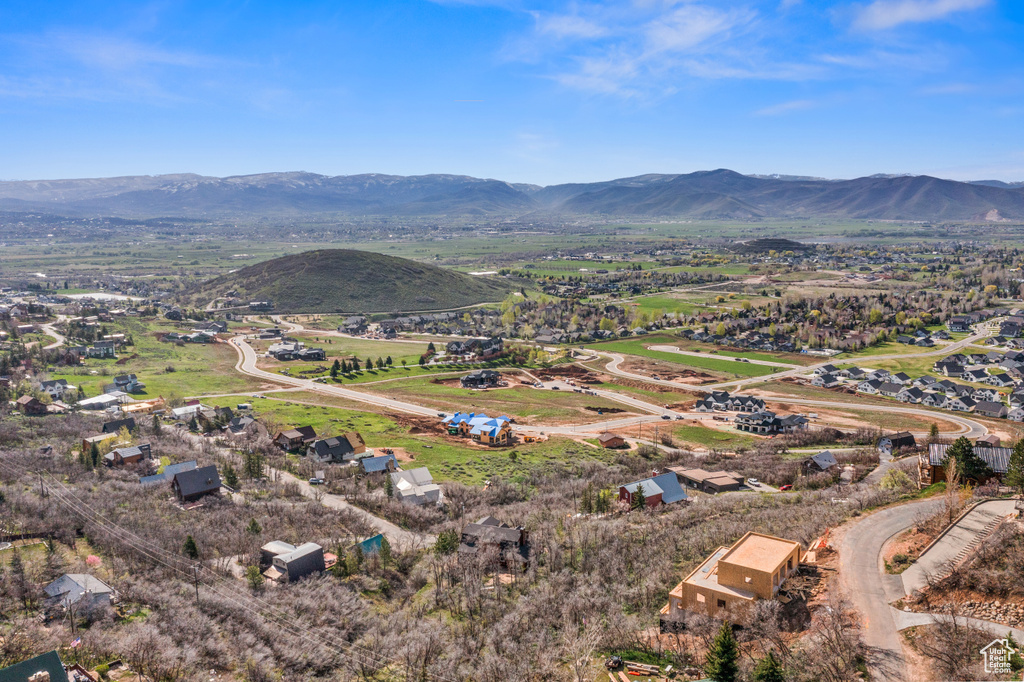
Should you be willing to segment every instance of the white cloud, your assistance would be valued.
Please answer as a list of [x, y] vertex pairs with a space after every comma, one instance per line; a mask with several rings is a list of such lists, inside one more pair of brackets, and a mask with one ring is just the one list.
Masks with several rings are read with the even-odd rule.
[[549, 35], [559, 38], [576, 38], [591, 39], [606, 36], [610, 30], [594, 21], [575, 14], [561, 15], [534, 13], [537, 33]]
[[756, 116], [777, 116], [796, 111], [800, 111], [810, 109], [819, 105], [818, 101], [807, 99], [801, 99], [781, 103], [763, 108], [752, 113]]
[[949, 15], [958, 12], [976, 10], [990, 4], [991, 0], [875, 0], [870, 4], [859, 9], [853, 24], [854, 28], [862, 30], [885, 30], [907, 23], [919, 23], [943, 19]]
[[645, 27], [646, 41], [652, 52], [670, 51], [675, 52], [690, 50], [714, 38], [723, 38], [731, 29], [754, 20], [753, 12], [736, 11], [727, 13], [714, 9], [692, 4], [676, 9], [667, 15], [651, 22]]

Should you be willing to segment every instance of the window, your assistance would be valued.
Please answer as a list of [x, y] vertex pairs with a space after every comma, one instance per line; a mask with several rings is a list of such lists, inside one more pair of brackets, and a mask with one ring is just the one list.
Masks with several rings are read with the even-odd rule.
[[726, 608], [726, 601], [721, 599], [717, 599], [717, 605], [719, 609], [722, 609]]
[[793, 567], [793, 562], [792, 558], [790, 558], [787, 563], [787, 571], [792, 571]]
[[706, 603], [706, 600], [704, 595], [699, 593], [696, 596], [696, 601], [699, 603]]

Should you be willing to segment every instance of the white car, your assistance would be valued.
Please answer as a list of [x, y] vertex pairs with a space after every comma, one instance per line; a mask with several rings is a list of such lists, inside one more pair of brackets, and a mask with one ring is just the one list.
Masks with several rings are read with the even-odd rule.
[[748, 478], [747, 480], [747, 484], [751, 486], [759, 486], [760, 484], [758, 479], [756, 478]]

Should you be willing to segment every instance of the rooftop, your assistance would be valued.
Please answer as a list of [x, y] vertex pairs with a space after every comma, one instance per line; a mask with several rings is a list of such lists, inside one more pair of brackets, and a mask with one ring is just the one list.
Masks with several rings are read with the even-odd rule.
[[722, 558], [722, 560], [737, 565], [763, 571], [774, 571], [787, 557], [795, 547], [799, 548], [801, 543], [749, 531], [745, 536], [735, 543]]

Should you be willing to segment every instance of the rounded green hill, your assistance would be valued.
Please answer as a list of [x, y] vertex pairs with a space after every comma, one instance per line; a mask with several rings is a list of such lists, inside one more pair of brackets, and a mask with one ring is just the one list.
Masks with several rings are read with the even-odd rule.
[[327, 249], [310, 251], [268, 260], [217, 278], [200, 285], [192, 298], [198, 306], [234, 291], [239, 298], [250, 301], [270, 301], [276, 313], [335, 313], [384, 312], [388, 313], [444, 310], [502, 300], [515, 286], [507, 279], [466, 275], [449, 269], [383, 254], [347, 249]]

